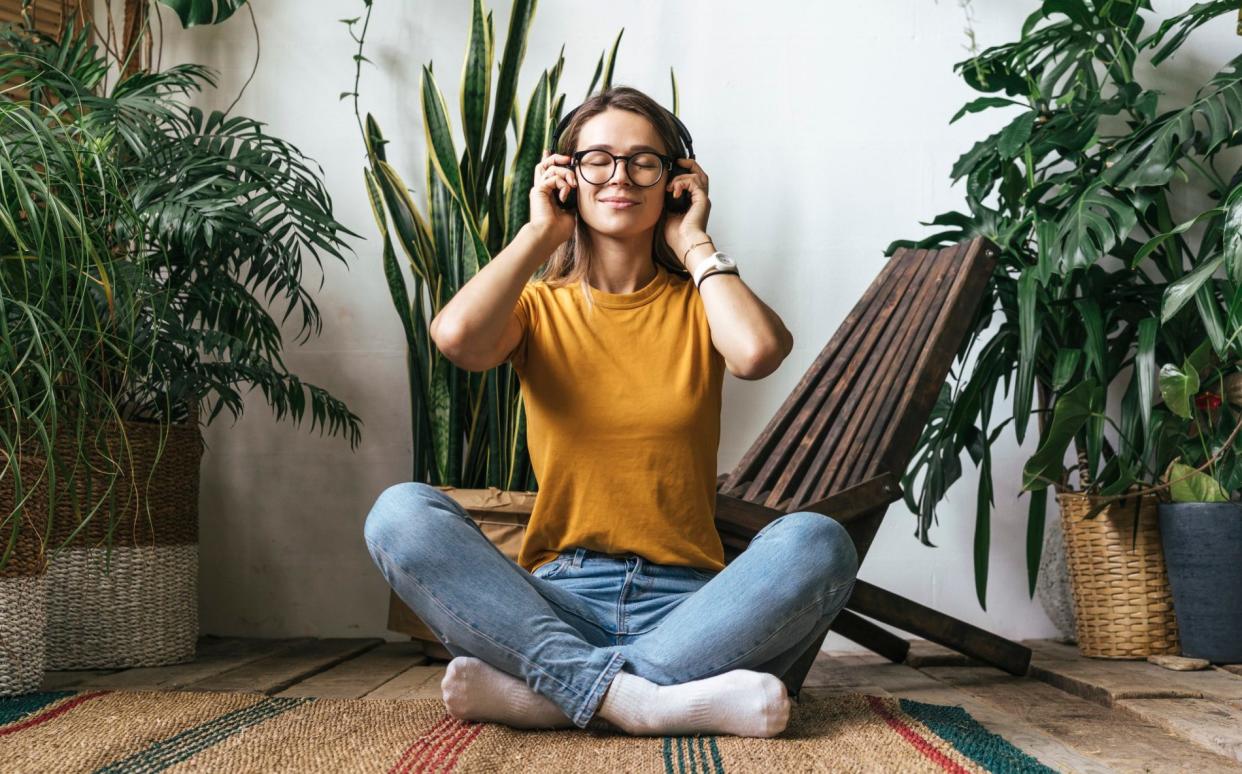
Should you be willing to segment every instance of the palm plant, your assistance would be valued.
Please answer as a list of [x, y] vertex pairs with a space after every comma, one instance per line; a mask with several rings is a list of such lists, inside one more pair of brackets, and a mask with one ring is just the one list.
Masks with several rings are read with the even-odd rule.
[[[1070, 487], [1064, 455], [1073, 443], [1080, 490], [1110, 498], [1158, 477], [1166, 444], [1165, 411], [1153, 414], [1156, 362], [1184, 362], [1206, 339], [1221, 359], [1237, 358], [1242, 317], [1242, 252], [1238, 230], [1242, 176], [1218, 170], [1222, 151], [1242, 141], [1242, 58], [1235, 59], [1203, 86], [1188, 104], [1165, 108], [1161, 94], [1135, 80], [1141, 54], [1157, 67], [1178, 49], [1197, 27], [1236, 9], [1236, 2], [1202, 2], [1146, 31], [1147, 0], [1047, 0], [1025, 21], [1018, 41], [987, 49], [954, 67], [973, 89], [988, 94], [964, 105], [953, 118], [986, 110], [1015, 111], [1007, 125], [963, 154], [952, 168], [952, 180], [966, 179], [966, 210], [943, 213], [929, 223], [946, 229], [921, 240], [902, 240], [890, 246], [939, 246], [982, 234], [1001, 247], [1001, 258], [974, 326], [904, 480], [908, 506], [918, 517], [917, 536], [926, 545], [936, 506], [961, 473], [960, 454], [965, 449], [980, 469], [974, 542], [976, 593], [985, 608], [993, 486], [990, 448], [1008, 423], [1022, 443], [1032, 414], [1038, 417], [1039, 447], [1023, 469], [1023, 488], [1031, 493], [1026, 542], [1029, 591], [1033, 596], [1042, 548], [1047, 486]], [[1002, 383], [1013, 404], [1013, 414], [993, 427], [993, 398]], [[1202, 190], [1217, 203], [1206, 210], [1184, 203], [1182, 193]], [[1120, 403], [1110, 400], [1109, 387], [1121, 388]]]
[[[87, 23], [54, 40], [26, 27], [0, 27], [0, 69], [21, 86], [0, 95], [8, 120], [2, 138], [8, 151], [6, 173], [24, 184], [0, 190], [4, 205], [0, 252], [5, 260], [4, 321], [22, 333], [0, 346], [0, 372], [5, 373], [6, 458], [16, 454], [18, 435], [38, 434], [46, 451], [55, 445], [40, 420], [58, 400], [84, 421], [134, 420], [167, 424], [186, 420], [199, 405], [214, 398], [206, 423], [225, 410], [241, 415], [244, 389], [259, 388], [279, 419], [288, 415], [298, 424], [309, 410], [312, 428], [347, 436], [353, 448], [359, 441], [361, 420], [329, 392], [290, 373], [283, 364], [281, 324], [294, 316], [302, 340], [322, 331], [319, 311], [302, 280], [303, 261], [326, 253], [344, 262], [342, 234], [353, 234], [332, 217], [330, 198], [317, 172], [294, 146], [263, 131], [261, 122], [216, 111], [206, 115], [183, 99], [215, 80], [209, 69], [188, 63], [159, 72], [135, 71], [106, 86], [110, 60], [91, 43], [93, 30]], [[81, 386], [68, 394], [51, 390], [64, 370]], [[65, 155], [63, 165], [44, 162], [47, 147]], [[286, 302], [280, 323], [265, 307]], [[69, 166], [85, 159], [95, 168], [75, 172]], [[89, 301], [90, 318], [75, 300]], [[56, 337], [57, 325], [73, 333]]]
[[[562, 111], [565, 94], [556, 94], [564, 63], [563, 48], [555, 65], [541, 72], [523, 113], [515, 96], [536, 0], [514, 0], [492, 105], [494, 50], [492, 16], [475, 0], [461, 87], [460, 107], [465, 146], [459, 157], [453, 138], [447, 106], [430, 64], [422, 69], [420, 91], [427, 150], [427, 215], [422, 213], [399, 174], [387, 160], [380, 125], [370, 113], [363, 121], [358, 106], [358, 86], [372, 2], [364, 0], [365, 16], [343, 20], [357, 44], [355, 89], [340, 96], [354, 98], [354, 109], [367, 152], [366, 187], [383, 241], [383, 268], [406, 339], [413, 441], [413, 480], [449, 485], [534, 490], [536, 485], [525, 444], [525, 418], [517, 379], [509, 363], [483, 373], [464, 372], [441, 355], [430, 338], [428, 324], [446, 302], [512, 239], [529, 218], [529, 181]], [[601, 54], [586, 95], [610, 86], [622, 29], [607, 54]], [[414, 278], [411, 292], [397, 256], [398, 243]], [[513, 128], [514, 158], [507, 164], [507, 126]], [[671, 72], [674, 114], [677, 109], [676, 81]], [[361, 32], [353, 28], [362, 19]]]

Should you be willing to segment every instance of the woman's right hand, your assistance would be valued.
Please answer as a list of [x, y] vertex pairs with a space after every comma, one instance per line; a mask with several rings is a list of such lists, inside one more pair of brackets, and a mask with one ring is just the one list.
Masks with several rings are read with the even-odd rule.
[[563, 154], [551, 154], [545, 149], [543, 159], [535, 166], [533, 184], [530, 192], [529, 225], [550, 235], [558, 246], [573, 235], [577, 216], [575, 212], [562, 209], [552, 197], [556, 197], [563, 203], [571, 188], [577, 188], [577, 181], [573, 171], [566, 166], [558, 166], [570, 162], [570, 157]]

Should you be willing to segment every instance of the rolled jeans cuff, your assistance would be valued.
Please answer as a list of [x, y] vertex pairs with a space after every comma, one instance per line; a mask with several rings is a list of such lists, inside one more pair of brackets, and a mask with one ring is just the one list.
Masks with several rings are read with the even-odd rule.
[[572, 718], [575, 725], [585, 729], [596, 712], [613, 680], [626, 661], [625, 655], [615, 650], [587, 694], [578, 710]]

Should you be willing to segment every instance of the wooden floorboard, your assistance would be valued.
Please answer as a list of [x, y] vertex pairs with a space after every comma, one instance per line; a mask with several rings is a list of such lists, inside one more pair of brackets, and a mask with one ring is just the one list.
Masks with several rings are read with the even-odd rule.
[[136, 690], [179, 690], [264, 658], [278, 657], [293, 648], [315, 642], [314, 638], [274, 639], [244, 638], [212, 638], [200, 638], [197, 659], [188, 663], [159, 667], [136, 668], [116, 671], [96, 671], [74, 680], [71, 676], [80, 672], [51, 672], [45, 677], [44, 690], [55, 690], [54, 685], [84, 689]]
[[383, 643], [380, 638], [331, 638], [306, 641], [277, 653], [191, 683], [184, 687], [188, 690], [207, 691], [240, 691], [276, 694], [292, 685], [329, 669]]
[[364, 699], [400, 699], [405, 700], [431, 698], [442, 698], [441, 683], [446, 671], [446, 666], [442, 664], [436, 665], [416, 666], [404, 671], [365, 695]]
[[1065, 691], [1127, 713], [1141, 721], [1157, 726], [1208, 751], [1242, 762], [1242, 676], [1218, 667], [1189, 671], [1169, 670], [1142, 660], [1122, 660], [1084, 657], [1075, 646], [1047, 641], [1034, 641], [1029, 644], [1033, 651], [1031, 675]]
[[421, 646], [414, 642], [390, 642], [366, 651], [331, 668], [308, 677], [275, 694], [281, 697], [355, 698], [363, 697], [411, 668], [425, 665], [427, 658]]
[[1107, 705], [1123, 699], [1180, 698], [1210, 698], [1223, 701], [1242, 701], [1242, 677], [1220, 668], [1188, 671], [1170, 670], [1141, 660], [1090, 658], [1083, 656], [1075, 646], [1044, 640], [1034, 640], [1027, 643], [1032, 649], [1031, 675], [1064, 690]]
[[1201, 773], [1242, 770], [1236, 762], [1168, 732], [1163, 728], [1124, 712], [1069, 693], [1036, 679], [1014, 676], [992, 667], [952, 667], [940, 666], [921, 669], [926, 674], [1006, 710], [1012, 715], [1064, 742], [1077, 750], [1121, 771], [1185, 771]]

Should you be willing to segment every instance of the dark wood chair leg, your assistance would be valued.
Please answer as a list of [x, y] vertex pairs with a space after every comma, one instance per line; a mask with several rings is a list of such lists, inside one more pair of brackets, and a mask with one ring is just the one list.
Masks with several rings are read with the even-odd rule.
[[895, 663], [903, 663], [910, 648], [909, 641], [858, 615], [847, 609], [842, 609], [834, 619], [830, 629], [852, 641], [863, 646]]
[[1018, 676], [1027, 674], [1031, 658], [1031, 650], [1024, 646], [868, 583], [860, 579], [856, 583], [846, 607], [884, 623], [927, 639]]

